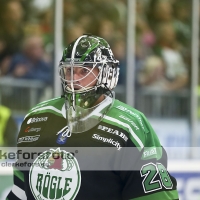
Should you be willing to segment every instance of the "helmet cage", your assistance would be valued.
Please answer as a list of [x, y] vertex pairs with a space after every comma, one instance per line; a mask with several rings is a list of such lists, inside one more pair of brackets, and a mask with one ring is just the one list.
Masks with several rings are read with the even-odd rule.
[[[63, 86], [64, 92], [69, 93], [73, 92], [76, 93], [80, 93], [84, 92], [89, 91], [92, 89], [100, 87], [105, 88], [111, 90], [115, 88], [117, 84], [118, 80], [119, 74], [118, 62], [115, 63], [111, 62], [77, 62], [72, 65], [72, 63], [66, 62], [61, 62], [59, 66], [59, 75], [61, 79]], [[66, 79], [66, 72], [68, 67], [71, 67], [71, 71], [73, 74], [73, 68], [78, 67], [86, 68], [87, 67], [91, 68], [90, 72], [84, 77], [78, 80], [81, 80], [85, 78], [91, 73], [96, 77], [93, 82], [97, 80], [96, 84], [92, 87], [87, 87], [92, 83], [89, 83], [85, 86], [77, 85], [73, 79], [69, 80]], [[91, 69], [98, 67], [99, 71], [99, 72], [98, 76], [95, 76]], [[76, 90], [72, 90], [71, 88], [74, 88], [76, 85], [82, 89]], [[71, 87], [70, 89], [69, 84]]]

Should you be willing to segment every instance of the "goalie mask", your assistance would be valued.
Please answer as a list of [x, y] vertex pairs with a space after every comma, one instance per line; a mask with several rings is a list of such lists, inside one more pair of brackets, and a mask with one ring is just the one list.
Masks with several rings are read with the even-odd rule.
[[[116, 87], [118, 81], [119, 71], [119, 62], [115, 59], [113, 54], [108, 43], [102, 38], [96, 36], [90, 35], [83, 35], [68, 45], [68, 47], [64, 50], [62, 58], [59, 65], [59, 73], [62, 83], [65, 98], [66, 98], [67, 121], [71, 132], [75, 133], [87, 131], [99, 123], [103, 116], [108, 110], [112, 104], [114, 92], [110, 91]], [[101, 102], [98, 100], [102, 98]]]

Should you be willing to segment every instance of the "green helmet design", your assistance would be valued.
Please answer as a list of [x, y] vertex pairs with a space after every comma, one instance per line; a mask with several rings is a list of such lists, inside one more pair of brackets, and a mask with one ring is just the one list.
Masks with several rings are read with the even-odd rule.
[[[109, 44], [108, 44], [106, 40], [97, 36], [85, 34], [81, 36], [74, 41], [68, 45], [68, 47], [64, 49], [62, 58], [59, 65], [59, 73], [62, 83], [64, 92], [68, 99], [70, 99], [70, 102], [74, 102], [75, 104], [85, 108], [92, 106], [99, 97], [101, 95], [115, 88], [117, 84], [118, 80], [119, 72], [119, 61], [115, 59]], [[78, 85], [79, 89], [75, 89], [77, 80], [76, 81], [72, 79], [68, 80], [66, 78], [66, 72], [67, 68], [71, 68], [72, 72], [76, 66], [86, 68], [86, 67], [91, 69], [91, 74], [93, 68], [98, 68], [100, 73], [96, 77], [96, 84], [91, 87], [91, 83], [85, 86]], [[77, 94], [74, 98], [72, 94]]]

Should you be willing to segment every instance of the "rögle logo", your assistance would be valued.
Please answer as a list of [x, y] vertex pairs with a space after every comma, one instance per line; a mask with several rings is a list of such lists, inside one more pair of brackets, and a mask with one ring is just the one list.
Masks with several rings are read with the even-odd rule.
[[75, 157], [70, 153], [59, 149], [61, 148], [51, 149], [40, 154], [33, 163], [29, 173], [29, 182], [31, 190], [35, 199], [40, 200], [47, 200], [51, 199], [58, 200], [71, 200], [75, 199], [80, 187], [81, 181], [81, 176], [79, 166], [77, 161]]
[[27, 124], [35, 123], [38, 122], [47, 121], [48, 117], [44, 117], [38, 118], [39, 117], [35, 118], [32, 118], [28, 119]]

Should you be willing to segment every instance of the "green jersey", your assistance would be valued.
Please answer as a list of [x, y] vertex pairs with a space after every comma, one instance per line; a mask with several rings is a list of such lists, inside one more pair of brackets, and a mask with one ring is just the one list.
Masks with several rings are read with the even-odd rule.
[[137, 200], [173, 200], [178, 199], [176, 180], [167, 172], [167, 155], [151, 125], [143, 113], [117, 100], [115, 100], [112, 106], [96, 126], [86, 132], [78, 133], [71, 133], [67, 127], [65, 103], [65, 98], [55, 98], [41, 103], [32, 108], [26, 116], [22, 124], [18, 138], [18, 149], [25, 148], [30, 152], [34, 152], [36, 147], [40, 152], [31, 161], [31, 165], [27, 166], [27, 162], [26, 157], [31, 158], [26, 154], [20, 153], [18, 162], [14, 171], [14, 186], [8, 195], [7, 200], [12, 200], [25, 199], [32, 200], [36, 199], [41, 200], [54, 199], [65, 200], [63, 199], [90, 200], [128, 200], [132, 199]]

